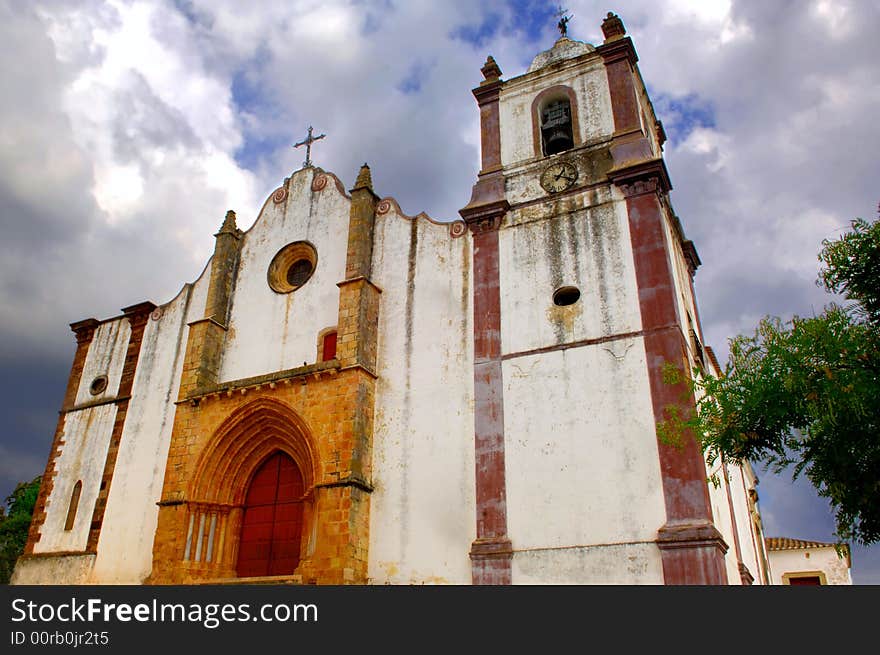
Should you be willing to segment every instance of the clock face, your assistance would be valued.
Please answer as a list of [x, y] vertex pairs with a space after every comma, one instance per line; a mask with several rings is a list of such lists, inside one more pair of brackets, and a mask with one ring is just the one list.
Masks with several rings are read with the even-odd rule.
[[558, 162], [547, 167], [543, 172], [540, 179], [541, 186], [548, 192], [553, 193], [562, 191], [570, 187], [577, 180], [577, 170], [574, 165], [568, 162]]

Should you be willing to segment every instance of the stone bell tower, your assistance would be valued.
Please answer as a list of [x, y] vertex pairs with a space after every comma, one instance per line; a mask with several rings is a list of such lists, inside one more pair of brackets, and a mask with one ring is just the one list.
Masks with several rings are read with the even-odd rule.
[[714, 525], [703, 457], [694, 441], [677, 448], [657, 439], [656, 424], [671, 405], [692, 412], [694, 399], [682, 400], [683, 388], [663, 383], [662, 371], [665, 362], [689, 371], [704, 360], [692, 280], [700, 261], [669, 201], [670, 182], [661, 152], [665, 137], [639, 73], [636, 51], [619, 17], [609, 13], [602, 25], [605, 41], [596, 47], [562, 35], [550, 49], [537, 55], [526, 73], [506, 81], [491, 55], [482, 69], [484, 79], [474, 91], [481, 112], [482, 166], [469, 203], [460, 212], [473, 234], [475, 428], [477, 529], [470, 553], [474, 583], [553, 581], [593, 583], [603, 581], [679, 584], [726, 584], [725, 541]]

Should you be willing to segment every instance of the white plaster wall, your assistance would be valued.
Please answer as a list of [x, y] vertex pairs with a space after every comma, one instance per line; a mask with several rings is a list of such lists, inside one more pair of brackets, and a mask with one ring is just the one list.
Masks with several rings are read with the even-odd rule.
[[783, 576], [788, 573], [823, 571], [826, 576], [826, 584], [833, 585], [841, 585], [852, 584], [850, 571], [846, 564], [846, 559], [838, 556], [833, 546], [797, 549], [777, 550], [769, 551], [770, 566], [772, 573], [773, 584], [779, 585], [786, 584], [783, 580]]
[[[101, 323], [96, 329], [87, 353], [75, 401], [76, 405], [114, 398], [118, 391], [131, 330], [129, 321], [125, 316]], [[101, 394], [91, 395], [90, 387], [94, 379], [101, 375], [106, 375], [108, 379], [107, 387]]]
[[667, 260], [671, 269], [675, 286], [676, 312], [682, 332], [685, 336], [688, 350], [694, 362], [697, 354], [693, 352], [693, 346], [690, 337], [687, 315], [691, 316], [694, 330], [699, 334], [698, 321], [695, 300], [691, 291], [689, 276], [678, 242], [678, 238], [675, 234], [671, 225], [669, 217], [664, 213], [663, 227], [667, 248]]
[[[339, 291], [336, 284], [344, 279], [350, 200], [337, 189], [332, 176], [321, 191], [311, 192], [312, 177], [321, 171], [311, 168], [297, 171], [289, 181], [289, 197], [279, 205], [268, 199], [256, 221], [243, 238], [240, 264], [233, 294], [229, 328], [220, 374], [220, 381], [229, 381], [302, 366], [316, 362], [318, 332], [337, 323]], [[268, 285], [267, 272], [272, 259], [283, 246], [300, 239], [310, 242], [317, 250], [317, 265], [311, 279], [298, 290], [285, 294], [276, 293]]]
[[709, 497], [713, 520], [715, 526], [721, 534], [728, 549], [724, 558], [728, 584], [733, 585], [741, 584], [738, 562], [734, 538], [735, 525], [733, 522], [736, 517], [731, 517], [728, 489], [725, 483], [724, 474], [720, 460], [717, 460], [712, 467], [706, 467], [707, 473]]
[[613, 544], [552, 550], [516, 551], [512, 563], [512, 578], [515, 584], [528, 585], [542, 584], [563, 585], [610, 584], [614, 585], [663, 584], [662, 560], [659, 549], [653, 543], [636, 543], [632, 544]]
[[372, 280], [381, 288], [375, 421], [373, 447], [373, 492], [371, 496], [368, 577], [376, 584], [471, 583], [471, 566], [468, 554], [475, 534], [473, 371], [470, 277], [471, 237], [450, 238], [448, 225], [436, 225], [423, 218], [402, 218], [395, 209], [377, 219]]
[[[83, 551], [86, 547], [95, 501], [99, 491], [109, 443], [116, 415], [116, 405], [111, 403], [67, 413], [64, 418], [63, 435], [64, 441], [60, 456], [56, 460], [56, 471], [52, 492], [47, 501], [45, 521], [41, 529], [41, 536], [34, 546], [34, 553], [43, 553], [59, 551]], [[75, 520], [71, 530], [64, 531], [72, 490], [78, 479], [83, 482]]]
[[204, 316], [209, 277], [208, 268], [194, 284], [185, 286], [178, 296], [161, 308], [161, 319], [148, 321], [144, 333], [130, 401], [119, 449], [98, 547], [98, 555], [92, 574], [93, 581], [105, 584], [139, 584], [151, 573], [152, 550], [158, 515], [157, 503], [161, 496], [174, 417], [189, 328], [186, 324]]
[[643, 131], [647, 137], [653, 153], [656, 158], [662, 155], [662, 147], [657, 138], [657, 134], [653, 122], [656, 117], [645, 86], [637, 66], [636, 66], [634, 78], [634, 86], [639, 107], [639, 116]]
[[545, 69], [508, 81], [502, 89], [499, 98], [499, 114], [501, 137], [501, 158], [503, 166], [510, 166], [535, 157], [535, 151], [531, 110], [534, 99], [544, 89], [558, 85], [564, 85], [572, 88], [577, 99], [580, 143], [588, 143], [610, 137], [614, 130], [610, 93], [604, 64], [600, 56], [596, 55], [594, 62], [588, 65], [555, 67], [553, 71]]
[[55, 557], [23, 558], [18, 560], [9, 584], [16, 585], [76, 585], [88, 583], [95, 559], [95, 554], [66, 554]]
[[761, 561], [761, 555], [756, 549], [762, 545], [755, 539], [753, 530], [747, 489], [751, 488], [746, 476], [742, 467], [729, 463], [728, 468], [731, 490], [741, 547], [743, 563], [747, 566], [754, 579], [753, 584], [765, 584]]
[[[505, 449], [509, 535], [525, 578], [513, 582], [557, 582], [556, 567], [569, 571], [573, 583], [660, 583], [662, 578], [654, 539], [666, 519], [643, 339], [633, 338], [511, 359], [503, 361]], [[616, 559], [608, 547], [623, 544], [637, 544], [626, 552], [639, 554], [640, 560]], [[575, 568], [575, 561], [585, 563], [584, 569]], [[519, 551], [543, 551], [526, 555]]]
[[[641, 319], [627, 217], [622, 202], [613, 202], [543, 220], [517, 224], [501, 230], [499, 236], [501, 295], [502, 352], [506, 354], [581, 340], [641, 330]], [[573, 305], [558, 308], [553, 302], [553, 293], [559, 286], [576, 286], [581, 292], [580, 300]]]

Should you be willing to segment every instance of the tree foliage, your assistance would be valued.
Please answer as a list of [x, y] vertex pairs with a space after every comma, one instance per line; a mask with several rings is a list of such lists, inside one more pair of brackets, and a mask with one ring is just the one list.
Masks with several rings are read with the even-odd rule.
[[[880, 541], [880, 221], [870, 223], [857, 218], [848, 232], [838, 240], [825, 240], [818, 258], [823, 264], [818, 283], [828, 291], [844, 295], [845, 305], [829, 304], [820, 315], [808, 318], [794, 317], [788, 322], [765, 316], [752, 335], [739, 335], [730, 341], [730, 358], [721, 376], [695, 373], [689, 384], [698, 397], [696, 412], [690, 418], [673, 415], [659, 426], [662, 435], [690, 431], [701, 440], [710, 465], [720, 456], [735, 462], [746, 460], [765, 463], [778, 473], [792, 465], [794, 478], [804, 473], [821, 496], [828, 498], [835, 514], [837, 536], [844, 540], [868, 544]], [[669, 382], [686, 382], [683, 372], [673, 370]]]
[[28, 482], [19, 483], [11, 494], [5, 500], [7, 508], [0, 507], [0, 584], [7, 584], [10, 579], [17, 559], [23, 552], [39, 490], [41, 475]]
[[844, 294], [853, 304], [850, 309], [861, 319], [870, 323], [875, 327], [880, 327], [880, 220], [870, 224], [862, 219], [856, 219], [852, 224], [852, 230], [838, 240], [825, 240], [819, 258], [825, 266], [820, 272], [819, 282], [828, 292]]

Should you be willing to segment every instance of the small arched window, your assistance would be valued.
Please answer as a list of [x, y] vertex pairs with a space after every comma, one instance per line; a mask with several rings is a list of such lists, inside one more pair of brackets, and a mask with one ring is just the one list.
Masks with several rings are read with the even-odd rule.
[[82, 487], [82, 482], [78, 480], [75, 484], [71, 494], [64, 530], [68, 531], [72, 530], [75, 520]]
[[574, 145], [571, 105], [567, 98], [559, 98], [550, 101], [543, 106], [540, 113], [542, 147], [545, 157], [551, 155], [571, 149]]

